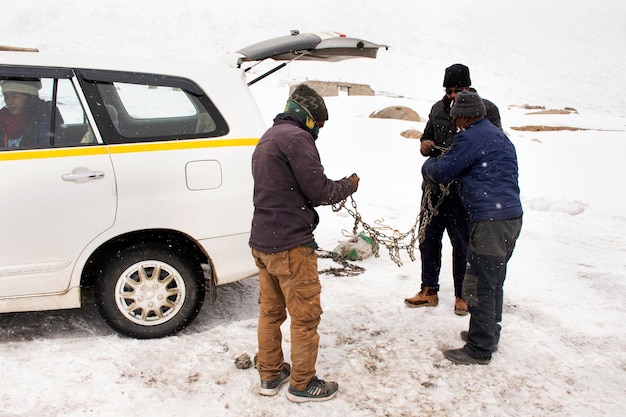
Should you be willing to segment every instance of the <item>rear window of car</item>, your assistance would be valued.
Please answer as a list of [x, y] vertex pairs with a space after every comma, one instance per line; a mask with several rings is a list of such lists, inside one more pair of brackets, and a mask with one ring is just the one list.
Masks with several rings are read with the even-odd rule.
[[91, 109], [105, 143], [125, 143], [167, 140], [176, 140], [223, 136], [228, 133], [228, 126], [216, 106], [196, 84], [187, 79], [149, 74], [80, 70], [78, 72]]

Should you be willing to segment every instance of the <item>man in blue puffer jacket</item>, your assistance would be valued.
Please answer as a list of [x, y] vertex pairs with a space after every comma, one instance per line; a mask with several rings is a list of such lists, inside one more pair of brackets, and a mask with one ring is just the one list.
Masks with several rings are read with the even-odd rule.
[[[284, 112], [276, 116], [274, 123], [261, 138], [252, 156], [252, 172], [254, 180], [254, 212], [249, 243], [259, 272], [260, 308], [258, 323], [258, 369], [261, 380], [259, 394], [267, 396], [276, 395], [283, 383], [290, 381], [287, 398], [293, 402], [324, 401], [334, 397], [338, 389], [337, 383], [320, 379], [315, 375], [319, 341], [317, 330], [322, 312], [320, 300], [321, 286], [318, 275], [316, 245], [313, 232], [320, 220], [314, 207], [338, 203], [357, 191], [359, 179], [357, 175], [335, 181], [326, 177], [315, 142], [320, 129], [329, 117], [323, 98], [306, 84], [300, 84], [289, 97]], [[287, 319], [287, 310], [291, 319], [291, 366], [284, 362], [280, 325]]]
[[506, 273], [506, 265], [512, 254], [522, 226], [522, 208], [519, 194], [517, 157], [514, 146], [504, 133], [485, 118], [487, 113], [483, 101], [477, 93], [470, 91], [460, 91], [449, 113], [460, 130], [449, 151], [439, 158], [429, 158], [422, 167], [422, 173], [437, 183], [447, 183], [456, 179], [460, 180], [463, 204], [468, 210], [472, 227], [467, 253], [467, 267], [463, 283], [463, 298], [467, 301], [470, 317], [469, 332], [461, 332], [461, 337], [467, 342], [463, 348], [443, 351], [445, 357], [457, 363], [466, 364], [486, 364], [490, 362], [492, 353], [497, 349], [500, 335], [503, 297], [503, 285]]
[[[404, 300], [407, 307], [433, 307], [438, 305], [439, 278], [442, 264], [442, 240], [446, 231], [452, 247], [452, 272], [455, 298], [454, 313], [458, 315], [468, 315], [467, 303], [462, 296], [462, 286], [465, 270], [467, 246], [469, 239], [470, 225], [468, 213], [461, 200], [456, 181], [446, 184], [437, 185], [427, 178], [423, 178], [419, 233], [419, 246], [421, 261], [421, 287], [418, 293]], [[450, 115], [450, 110], [455, 100], [456, 94], [465, 90], [476, 91], [471, 85], [470, 71], [467, 66], [457, 63], [445, 68], [443, 83], [445, 94], [441, 100], [433, 104], [421, 139], [420, 152], [424, 157], [438, 157], [452, 146], [457, 129]], [[483, 98], [488, 118], [495, 126], [501, 128], [500, 112], [495, 104]]]

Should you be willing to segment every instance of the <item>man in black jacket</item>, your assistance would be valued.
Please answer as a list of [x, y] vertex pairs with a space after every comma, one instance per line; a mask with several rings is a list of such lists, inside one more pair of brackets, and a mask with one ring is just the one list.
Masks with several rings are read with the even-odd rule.
[[[459, 195], [458, 185], [456, 181], [446, 184], [437, 184], [425, 177], [422, 186], [422, 197], [419, 234], [421, 261], [421, 291], [414, 296], [404, 300], [407, 307], [419, 307], [434, 306], [438, 304], [439, 277], [441, 266], [443, 233], [447, 231], [452, 247], [454, 288], [455, 292], [455, 303], [454, 312], [459, 315], [469, 314], [467, 304], [462, 295], [462, 286], [466, 265], [466, 256], [470, 227], [468, 215]], [[433, 105], [422, 137], [420, 150], [423, 156], [438, 157], [450, 148], [457, 129], [450, 116], [450, 111], [457, 93], [464, 90], [472, 90], [469, 68], [461, 64], [455, 64], [445, 69], [443, 85], [445, 89], [445, 96]], [[483, 99], [488, 119], [501, 130], [501, 123], [498, 108], [492, 102]]]
[[[258, 324], [258, 370], [261, 378], [260, 395], [272, 396], [277, 394], [281, 385], [289, 380], [288, 399], [295, 402], [324, 401], [334, 397], [338, 389], [337, 383], [317, 379], [315, 367], [319, 343], [317, 330], [322, 312], [320, 300], [321, 286], [318, 275], [316, 248], [313, 232], [319, 221], [315, 206], [332, 204], [342, 201], [358, 189], [359, 178], [355, 175], [336, 181], [326, 178], [315, 143], [320, 129], [329, 117], [323, 98], [311, 88], [302, 83], [294, 90], [288, 101], [284, 112], [276, 116], [274, 124], [261, 138], [252, 156], [252, 172], [254, 180], [254, 211], [250, 241], [253, 256], [259, 271], [260, 294], [259, 298], [260, 310]], [[287, 318], [286, 309], [291, 317], [291, 352], [292, 366], [284, 362], [280, 326]]]

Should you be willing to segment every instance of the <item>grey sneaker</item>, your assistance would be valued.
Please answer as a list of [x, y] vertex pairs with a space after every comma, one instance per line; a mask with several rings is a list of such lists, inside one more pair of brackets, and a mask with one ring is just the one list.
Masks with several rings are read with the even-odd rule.
[[[468, 335], [468, 331], [461, 331], [460, 334], [461, 340], [465, 342], [467, 342]], [[494, 347], [493, 352], [496, 352], [498, 349], [498, 344], [495, 344]]]
[[295, 389], [292, 385], [289, 386], [286, 396], [290, 401], [298, 403], [312, 401], [326, 401], [332, 399], [337, 394], [338, 388], [338, 384], [334, 382], [329, 382], [319, 379], [315, 376], [309, 383], [305, 390], [300, 391]]
[[279, 391], [281, 386], [289, 380], [291, 367], [288, 363], [284, 363], [281, 369], [281, 373], [279, 377], [271, 381], [265, 381], [261, 380], [259, 392], [260, 395], [268, 396], [272, 396], [276, 395]]

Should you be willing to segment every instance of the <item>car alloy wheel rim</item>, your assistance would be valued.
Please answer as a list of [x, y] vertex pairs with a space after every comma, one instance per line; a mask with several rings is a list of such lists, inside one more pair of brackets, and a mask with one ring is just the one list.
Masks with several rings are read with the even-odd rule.
[[124, 271], [118, 279], [115, 289], [115, 299], [117, 307], [126, 318], [137, 324], [148, 326], [152, 326], [161, 324], [176, 316], [184, 303], [186, 292], [185, 284], [179, 272], [169, 264], [154, 260], [147, 260], [133, 265]]

